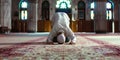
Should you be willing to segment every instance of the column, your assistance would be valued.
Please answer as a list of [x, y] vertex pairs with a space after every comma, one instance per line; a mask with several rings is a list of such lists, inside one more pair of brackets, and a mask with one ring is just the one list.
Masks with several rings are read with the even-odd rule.
[[12, 1], [11, 3], [12, 0], [1, 0], [0, 5], [0, 10], [1, 8], [0, 13], [0, 17], [1, 15], [0, 19], [1, 23], [0, 21], [2, 27], [3, 26], [10, 28], [8, 29], [11, 29], [11, 5]]
[[0, 28], [1, 26], [1, 7], [2, 3], [1, 5], [1, 0], [0, 1]]
[[120, 31], [120, 1], [119, 3], [119, 11], [118, 9], [119, 13], [119, 19], [118, 17], [119, 21], [119, 33]]
[[115, 32], [119, 32], [120, 30], [120, 24], [119, 26], [120, 22], [120, 18], [119, 20], [120, 16], [120, 9], [119, 0], [115, 0], [113, 1], [114, 7], [113, 11], [114, 13], [114, 17], [113, 15], [114, 19], [113, 17], [114, 23], [114, 30]]
[[28, 32], [37, 32], [37, 22], [38, 18], [37, 15], [38, 17], [37, 13], [38, 15], [37, 11], [38, 13], [37, 8], [37, 1], [33, 1], [35, 2], [31, 2], [29, 3], [28, 14], [29, 12], [28, 17]]
[[95, 28], [95, 32], [98, 33], [105, 33], [107, 30], [106, 15], [106, 1], [104, 0], [99, 0], [95, 1], [95, 24], [94, 22], [95, 27], [93, 28]]

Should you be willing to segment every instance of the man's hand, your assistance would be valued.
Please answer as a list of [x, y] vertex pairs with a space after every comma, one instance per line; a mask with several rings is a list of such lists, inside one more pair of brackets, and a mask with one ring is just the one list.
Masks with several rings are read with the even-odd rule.
[[70, 44], [76, 44], [76, 42], [72, 40], [71, 40]]

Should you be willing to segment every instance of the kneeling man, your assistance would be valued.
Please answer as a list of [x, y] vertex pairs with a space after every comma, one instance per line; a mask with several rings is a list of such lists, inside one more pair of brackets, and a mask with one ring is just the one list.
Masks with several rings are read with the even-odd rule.
[[70, 28], [69, 26], [70, 24], [70, 19], [66, 13], [62, 12], [58, 12], [54, 14], [51, 21], [52, 27], [52, 29], [47, 39], [47, 43], [59, 42], [57, 43], [62, 44], [67, 42], [71, 44], [75, 44], [76, 42], [76, 38], [74, 34]]

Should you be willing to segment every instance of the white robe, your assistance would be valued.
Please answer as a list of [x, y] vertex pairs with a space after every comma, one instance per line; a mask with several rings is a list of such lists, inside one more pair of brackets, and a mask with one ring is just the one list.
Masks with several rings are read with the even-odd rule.
[[57, 37], [58, 32], [61, 30], [63, 30], [65, 35], [66, 35], [67, 38], [73, 42], [76, 42], [76, 38], [70, 27], [69, 28], [70, 23], [70, 19], [66, 13], [62, 12], [58, 12], [54, 14], [51, 21], [52, 27], [52, 29], [48, 37], [47, 42], [53, 42], [53, 39], [56, 35]]

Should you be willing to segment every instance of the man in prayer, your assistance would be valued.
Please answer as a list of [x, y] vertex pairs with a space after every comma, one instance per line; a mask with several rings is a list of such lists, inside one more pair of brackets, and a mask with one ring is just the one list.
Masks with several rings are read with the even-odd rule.
[[70, 26], [69, 28], [70, 22], [69, 23], [70, 19], [66, 13], [62, 12], [58, 12], [54, 14], [51, 21], [52, 27], [52, 29], [47, 39], [47, 43], [51, 43], [58, 42], [59, 44], [63, 44], [67, 42], [67, 43], [74, 44], [76, 43], [76, 38], [74, 34], [70, 28]]

